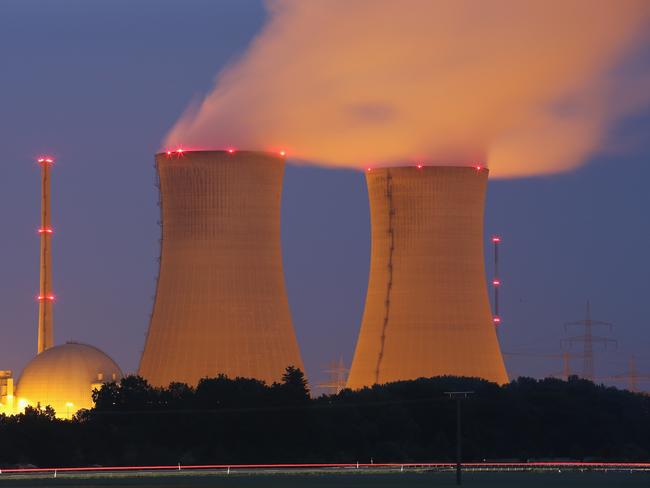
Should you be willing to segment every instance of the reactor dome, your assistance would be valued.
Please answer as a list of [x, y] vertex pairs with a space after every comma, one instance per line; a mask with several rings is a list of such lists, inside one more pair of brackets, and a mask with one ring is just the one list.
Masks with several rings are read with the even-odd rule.
[[58, 418], [71, 418], [78, 410], [93, 407], [92, 390], [100, 388], [103, 383], [121, 380], [122, 374], [120, 368], [110, 357], [100, 350], [92, 346], [79, 343], [69, 342], [65, 344], [47, 349], [30, 361], [23, 371], [17, 386], [15, 396], [18, 408], [22, 411], [27, 405], [44, 407], [52, 405]]

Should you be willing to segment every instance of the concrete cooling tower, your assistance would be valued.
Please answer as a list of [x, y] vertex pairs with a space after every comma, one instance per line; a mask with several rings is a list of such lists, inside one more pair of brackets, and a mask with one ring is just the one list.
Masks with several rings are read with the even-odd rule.
[[162, 241], [160, 269], [154, 306], [139, 373], [153, 385], [166, 387], [171, 381], [196, 385], [201, 378], [225, 374], [231, 377], [251, 377], [270, 382], [279, 381], [286, 367], [292, 365], [304, 370], [294, 332], [285, 288], [280, 243], [280, 207], [285, 158], [269, 153], [242, 151], [179, 151], [157, 154], [156, 163], [159, 178], [162, 221]]
[[492, 320], [485, 277], [483, 249], [483, 216], [488, 170], [480, 167], [434, 167], [419, 166], [372, 169], [366, 174], [370, 203], [372, 234], [371, 264], [365, 309], [347, 386], [353, 389], [389, 382], [444, 375], [479, 377], [502, 384], [508, 380]]

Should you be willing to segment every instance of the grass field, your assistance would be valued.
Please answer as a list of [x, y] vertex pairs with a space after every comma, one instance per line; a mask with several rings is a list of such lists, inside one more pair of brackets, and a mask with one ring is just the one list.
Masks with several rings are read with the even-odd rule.
[[[455, 474], [450, 472], [386, 473], [381, 474], [373, 473], [362, 474], [350, 473], [324, 474], [320, 473], [302, 474], [245, 474], [241, 473], [228, 475], [223, 473], [203, 472], [193, 473], [118, 474], [105, 473], [101, 475], [72, 474], [60, 475], [55, 479], [51, 476], [0, 475], [0, 487], [30, 487], [59, 486], [79, 488], [86, 487], [118, 486], [127, 488], [184, 487], [200, 486], [204, 487], [225, 488], [365, 488], [369, 487], [386, 488], [410, 488], [455, 486]], [[650, 487], [650, 473], [608, 472], [484, 472], [464, 473], [463, 486], [474, 487], [520, 487], [524, 488], [549, 487], [557, 488], [574, 487]]]

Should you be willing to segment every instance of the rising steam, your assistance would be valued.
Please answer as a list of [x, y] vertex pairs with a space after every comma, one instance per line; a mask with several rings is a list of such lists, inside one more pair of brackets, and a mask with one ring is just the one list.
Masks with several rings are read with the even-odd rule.
[[164, 146], [212, 149], [231, 147], [288, 151], [290, 156], [317, 164], [355, 167], [422, 162], [464, 164], [485, 160], [496, 177], [513, 177], [562, 171], [576, 166], [602, 147], [609, 126], [636, 106], [647, 103], [647, 71], [626, 69], [626, 59], [643, 45], [650, 18], [650, 0], [321, 0], [277, 0], [268, 2], [269, 21], [240, 61], [221, 72], [214, 89], [196, 109], [187, 112], [169, 132]]

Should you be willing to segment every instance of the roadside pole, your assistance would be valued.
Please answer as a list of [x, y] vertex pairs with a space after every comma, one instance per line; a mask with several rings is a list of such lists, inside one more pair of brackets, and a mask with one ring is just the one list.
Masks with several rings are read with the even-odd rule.
[[461, 401], [467, 398], [475, 392], [471, 391], [463, 391], [461, 392], [445, 392], [451, 400], [456, 400], [456, 485], [462, 485], [462, 445], [461, 412]]

